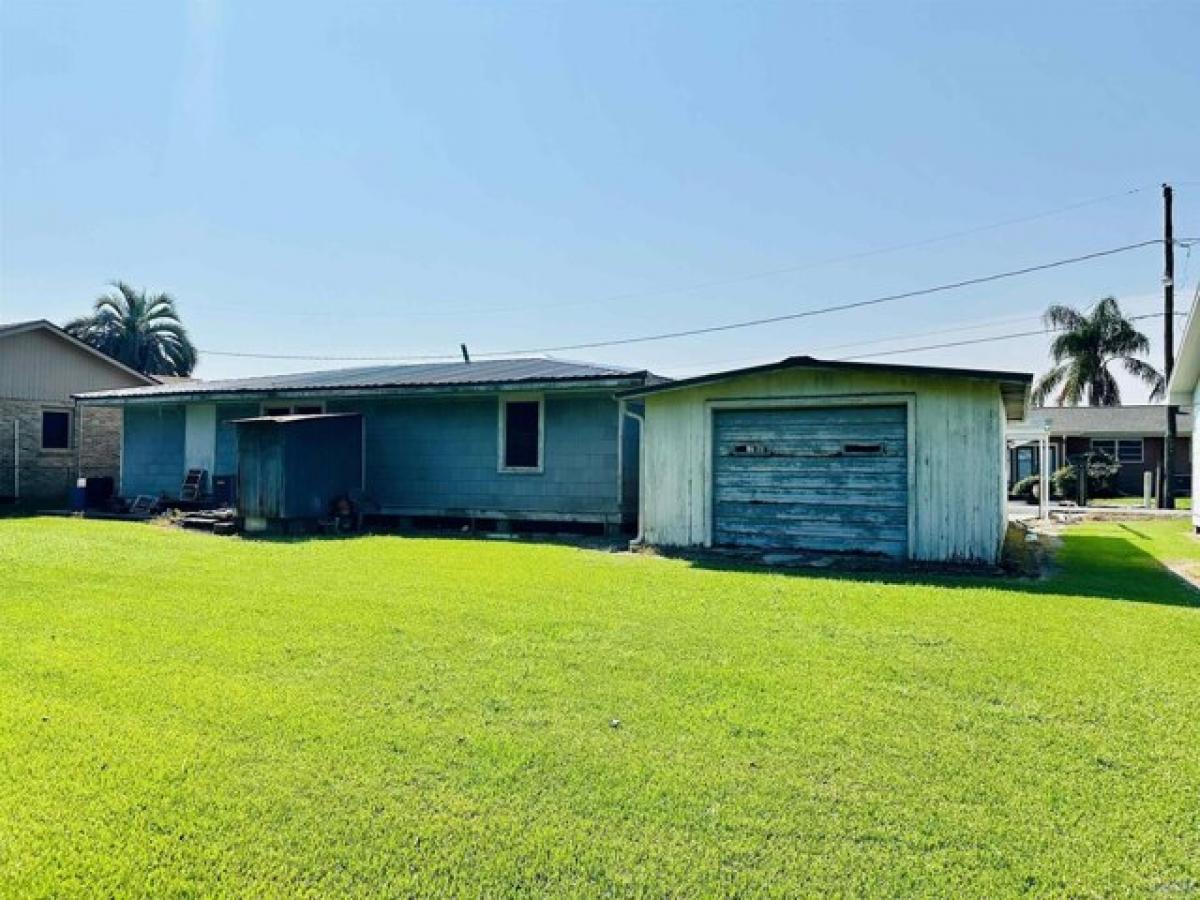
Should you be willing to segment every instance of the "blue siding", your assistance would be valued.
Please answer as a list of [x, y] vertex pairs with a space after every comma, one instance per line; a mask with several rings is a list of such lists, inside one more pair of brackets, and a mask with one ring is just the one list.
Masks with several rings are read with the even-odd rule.
[[495, 394], [468, 398], [343, 401], [329, 402], [328, 411], [360, 411], [366, 418], [366, 494], [386, 508], [453, 514], [457, 511], [493, 511], [515, 516], [524, 514], [616, 517], [621, 511], [618, 472], [617, 403], [609, 396], [545, 396], [543, 473], [537, 474], [498, 473], [498, 398]]
[[156, 405], [149, 406], [131, 406], [124, 409], [121, 491], [126, 497], [141, 494], [178, 496], [183, 476], [185, 415], [183, 405]]
[[[517, 517], [524, 513], [548, 518], [558, 515], [615, 519], [623, 513], [633, 516], [636, 506], [637, 431], [632, 421], [626, 423], [624, 491], [618, 476], [618, 405], [611, 395], [545, 395], [543, 472], [536, 474], [498, 472], [498, 396], [494, 394], [458, 398], [330, 400], [328, 411], [363, 412], [366, 421], [366, 494], [384, 507], [447, 515], [470, 511], [495, 512]], [[185, 411], [183, 405], [127, 406], [122, 492], [177, 495], [184, 472]], [[230, 420], [257, 415], [258, 402], [218, 404], [214, 476], [238, 472], [237, 430]]]
[[217, 409], [217, 419], [214, 475], [236, 475], [238, 470], [237, 446], [238, 448], [237, 429], [232, 420], [256, 416], [261, 408], [256, 402], [246, 404], [218, 404]]

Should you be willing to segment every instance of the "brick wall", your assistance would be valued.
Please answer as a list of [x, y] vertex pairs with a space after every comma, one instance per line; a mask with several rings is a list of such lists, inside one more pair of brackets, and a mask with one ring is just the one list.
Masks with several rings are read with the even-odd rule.
[[[119, 410], [72, 408], [70, 404], [27, 400], [0, 400], [0, 497], [11, 498], [19, 494], [22, 499], [58, 504], [65, 503], [68, 490], [79, 476], [116, 476], [119, 464], [121, 435], [121, 418]], [[46, 410], [68, 410], [72, 416], [71, 446], [67, 449], [46, 450], [42, 448], [42, 413]], [[14, 422], [19, 442], [19, 455], [14, 445]], [[19, 459], [19, 479], [14, 466], [14, 459]]]

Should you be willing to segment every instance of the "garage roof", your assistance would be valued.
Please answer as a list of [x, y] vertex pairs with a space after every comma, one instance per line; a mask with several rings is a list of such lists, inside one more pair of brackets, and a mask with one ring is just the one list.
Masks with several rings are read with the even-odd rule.
[[1009, 420], [1023, 419], [1027, 407], [1033, 374], [1017, 372], [872, 363], [837, 360], [822, 360], [809, 356], [793, 356], [774, 363], [724, 371], [658, 384], [635, 388], [621, 392], [619, 396], [629, 399], [752, 375], [792, 369], [849, 370], [907, 375], [961, 378], [998, 382]]

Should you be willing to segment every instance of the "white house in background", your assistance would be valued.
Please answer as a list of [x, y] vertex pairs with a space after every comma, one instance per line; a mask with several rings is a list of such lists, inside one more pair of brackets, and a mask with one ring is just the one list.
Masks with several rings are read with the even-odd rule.
[[[1200, 294], [1198, 294], [1191, 310], [1177, 355], [1175, 368], [1168, 386], [1167, 403], [1190, 408], [1194, 411], [1200, 404]], [[1200, 505], [1197, 501], [1197, 487], [1200, 483], [1200, 453], [1198, 453], [1196, 428], [1192, 428], [1192, 448], [1193, 524], [1200, 534]]]

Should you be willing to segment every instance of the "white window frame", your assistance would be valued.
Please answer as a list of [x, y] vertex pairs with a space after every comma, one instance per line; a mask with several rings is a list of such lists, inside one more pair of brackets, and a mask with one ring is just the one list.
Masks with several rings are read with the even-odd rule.
[[[73, 410], [67, 407], [53, 406], [46, 406], [41, 408], [38, 423], [39, 432], [38, 439], [39, 451], [43, 453], [56, 454], [65, 454], [73, 451], [75, 444], [75, 416]], [[46, 447], [45, 442], [45, 421], [44, 417], [46, 413], [63, 413], [67, 415], [67, 447]]]
[[[1109, 456], [1115, 461], [1117, 461], [1117, 438], [1091, 438], [1089, 445], [1089, 449], [1094, 452], [1102, 452]], [[1111, 445], [1111, 450], [1104, 446], [1097, 445]]]
[[[544, 447], [545, 425], [545, 406], [544, 395], [539, 393], [513, 393], [515, 394], [500, 395], [498, 399], [498, 422], [497, 471], [502, 474], [518, 474], [539, 475], [544, 473], [545, 461]], [[536, 402], [538, 406], [538, 463], [536, 467], [514, 467], [505, 465], [507, 405], [515, 402]]]
[[[1132, 464], [1140, 464], [1144, 463], [1145, 457], [1144, 438], [1126, 438], [1117, 440], [1117, 450], [1116, 461], [1121, 464], [1127, 463]], [[1121, 444], [1136, 444], [1138, 448], [1137, 459], [1121, 459]]]
[[278, 401], [269, 401], [260, 403], [260, 416], [272, 415], [267, 412], [268, 408], [287, 407], [288, 411], [287, 415], [296, 415], [295, 410], [297, 406], [315, 406], [320, 408], [320, 414], [324, 414], [326, 410], [325, 402], [321, 400], [282, 400]]
[[[1097, 448], [1096, 444], [1099, 443], [1112, 446], [1111, 456], [1116, 463], [1121, 464], [1139, 465], [1145, 462], [1145, 443], [1144, 438], [1095, 438], [1091, 439], [1090, 447], [1093, 451], [1099, 449], [1108, 454], [1107, 449]], [[1136, 459], [1122, 459], [1120, 453], [1122, 443], [1127, 444], [1138, 444], [1138, 455]]]

